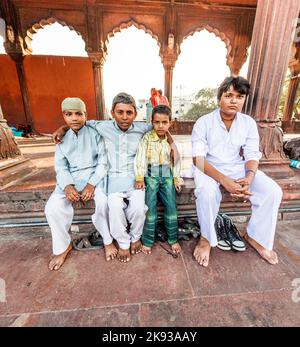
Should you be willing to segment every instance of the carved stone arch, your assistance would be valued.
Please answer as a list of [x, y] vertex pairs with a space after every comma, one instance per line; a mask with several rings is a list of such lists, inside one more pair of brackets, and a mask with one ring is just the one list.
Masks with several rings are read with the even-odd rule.
[[55, 23], [59, 23], [63, 26], [67, 26], [70, 30], [74, 31], [85, 41], [85, 45], [86, 45], [86, 41], [80, 32], [75, 29], [74, 27], [69, 25], [65, 22], [57, 19], [53, 17], [51, 17], [47, 19], [42, 19], [37, 23], [33, 24], [26, 32], [26, 35], [24, 41], [25, 41], [25, 45], [24, 49], [27, 54], [32, 54], [32, 49], [31, 44], [33, 37], [33, 35], [37, 33], [38, 31], [46, 26], [51, 25]]
[[139, 23], [134, 20], [130, 20], [126, 22], [123, 22], [119, 25], [117, 26], [111, 31], [107, 34], [107, 38], [105, 42], [105, 43], [107, 47], [110, 38], [115, 36], [116, 33], [120, 32], [124, 29], [126, 29], [132, 26], [134, 26], [138, 29], [140, 29], [144, 31], [145, 33], [150, 34], [151, 37], [156, 40], [158, 45], [160, 49], [160, 57], [161, 55], [161, 46], [162, 46], [160, 41], [158, 35], [154, 33], [151, 29], [147, 28], [144, 24]]
[[213, 26], [207, 25], [203, 25], [190, 32], [188, 35], [184, 36], [180, 44], [181, 45], [184, 40], [190, 36], [192, 36], [197, 32], [199, 32], [205, 29], [209, 32], [214, 34], [214, 35], [222, 40], [225, 44], [227, 51], [226, 59], [226, 63], [228, 66], [230, 65], [232, 46], [230, 39], [224, 33], [220, 31], [216, 28], [211, 27]]

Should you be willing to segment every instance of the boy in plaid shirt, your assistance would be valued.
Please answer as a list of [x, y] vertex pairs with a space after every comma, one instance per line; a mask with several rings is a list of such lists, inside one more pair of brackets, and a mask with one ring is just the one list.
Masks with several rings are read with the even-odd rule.
[[180, 192], [183, 181], [180, 177], [180, 160], [178, 160], [174, 166], [172, 166], [170, 156], [171, 147], [167, 141], [166, 135], [171, 125], [171, 109], [165, 105], [158, 105], [153, 109], [152, 118], [153, 129], [144, 135], [139, 144], [134, 162], [136, 179], [135, 189], [146, 189], [145, 199], [148, 209], [142, 235], [142, 252], [146, 254], [151, 254], [151, 249], [154, 243], [155, 237], [155, 231], [157, 223], [157, 196], [159, 196], [164, 206], [164, 222], [168, 237], [168, 242], [171, 247], [173, 253], [177, 254], [181, 252], [181, 248], [178, 242], [178, 228], [176, 198], [176, 191]]

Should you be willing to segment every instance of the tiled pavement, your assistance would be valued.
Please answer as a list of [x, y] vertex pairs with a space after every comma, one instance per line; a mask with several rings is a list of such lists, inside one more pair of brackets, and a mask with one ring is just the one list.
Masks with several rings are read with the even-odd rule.
[[300, 293], [294, 292], [294, 297], [299, 299], [298, 304], [292, 300], [293, 280], [300, 277], [300, 237], [299, 232], [300, 222], [279, 222], [275, 248], [279, 254], [280, 263], [276, 266], [269, 265], [250, 248], [243, 253], [223, 252], [214, 248], [212, 252], [210, 266], [206, 269], [199, 266], [193, 259], [192, 253], [197, 240], [182, 241], [183, 253], [177, 260], [168, 255], [157, 243], [151, 256], [141, 254], [134, 256], [130, 263], [122, 264], [117, 261], [105, 262], [103, 250], [81, 252], [73, 251], [59, 272], [51, 272], [46, 268], [51, 251], [51, 240], [38, 238], [0, 242], [0, 276], [6, 283], [6, 302], [0, 302], [0, 326], [187, 326], [300, 326]]

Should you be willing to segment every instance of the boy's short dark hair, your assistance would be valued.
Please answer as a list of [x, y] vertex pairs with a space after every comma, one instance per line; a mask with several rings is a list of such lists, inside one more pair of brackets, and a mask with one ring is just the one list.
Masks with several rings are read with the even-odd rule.
[[154, 107], [152, 111], [152, 120], [153, 122], [154, 115], [157, 113], [166, 115], [170, 116], [169, 117], [170, 122], [172, 118], [172, 112], [169, 106], [165, 105], [159, 105], [155, 107]]
[[228, 91], [232, 85], [234, 90], [235, 90], [241, 94], [244, 95], [248, 96], [250, 91], [250, 83], [245, 78], [241, 77], [233, 77], [232, 76], [225, 78], [225, 79], [221, 84], [218, 89], [217, 97], [218, 101], [221, 99], [223, 93]]
[[118, 93], [114, 98], [112, 102], [112, 111], [114, 111], [116, 105], [121, 103], [124, 104], [128, 104], [134, 107], [136, 113], [136, 103], [133, 97], [130, 95], [124, 92], [120, 92], [122, 93]]

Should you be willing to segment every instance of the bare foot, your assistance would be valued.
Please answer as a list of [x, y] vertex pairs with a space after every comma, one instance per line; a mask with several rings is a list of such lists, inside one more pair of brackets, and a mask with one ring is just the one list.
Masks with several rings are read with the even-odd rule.
[[105, 255], [106, 261], [108, 261], [112, 260], [117, 256], [118, 252], [118, 250], [113, 243], [112, 243], [108, 245], [104, 245]]
[[258, 243], [247, 234], [245, 234], [245, 238], [248, 243], [260, 254], [260, 256], [268, 262], [273, 265], [278, 264], [278, 257], [276, 253], [272, 250], [268, 250], [266, 249]]
[[211, 246], [210, 245], [207, 239], [200, 237], [200, 239], [196, 247], [195, 246], [194, 254], [193, 254], [197, 262], [201, 265], [205, 267], [207, 267], [209, 263], [209, 259]]
[[48, 266], [51, 271], [54, 270], [59, 270], [59, 269], [63, 264], [64, 263], [66, 258], [68, 254], [72, 249], [72, 244], [70, 243], [67, 249], [62, 254], [56, 255], [51, 259]]
[[131, 256], [129, 250], [130, 249], [123, 249], [119, 248], [117, 256], [118, 260], [125, 263], [130, 261], [131, 260]]
[[132, 243], [131, 244], [131, 254], [137, 254], [141, 252], [142, 250], [142, 244], [140, 240], [137, 241]]
[[142, 249], [141, 249], [144, 254], [151, 255], [152, 249], [151, 247], [148, 247], [144, 245], [142, 245]]
[[182, 250], [180, 245], [178, 242], [172, 245], [171, 246], [172, 251], [174, 254], [178, 254], [181, 253]]

